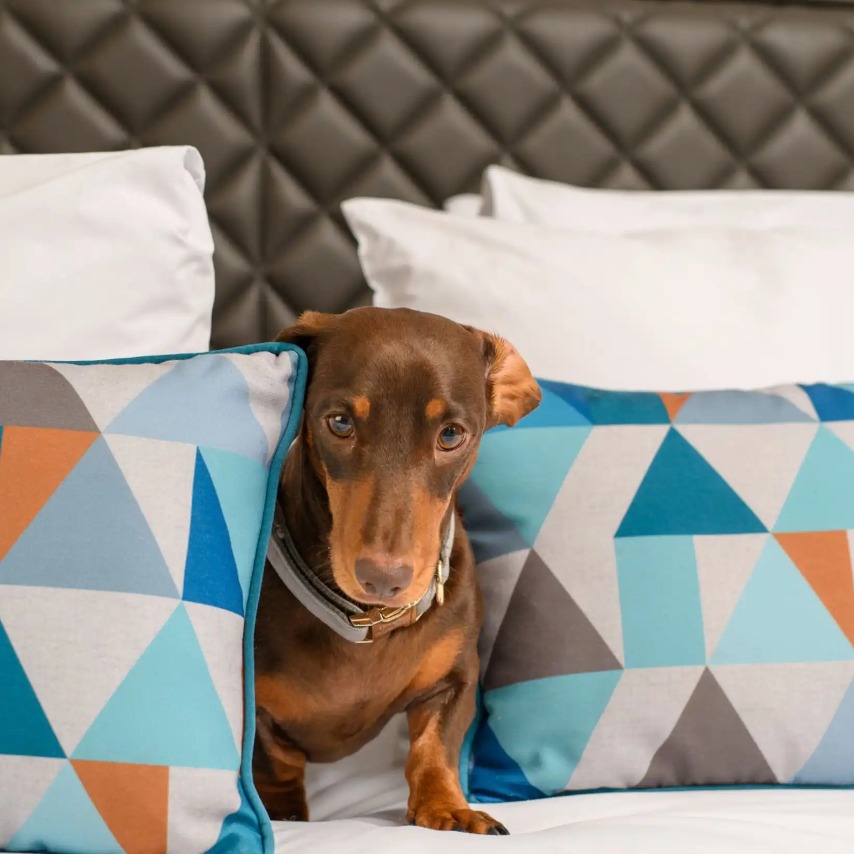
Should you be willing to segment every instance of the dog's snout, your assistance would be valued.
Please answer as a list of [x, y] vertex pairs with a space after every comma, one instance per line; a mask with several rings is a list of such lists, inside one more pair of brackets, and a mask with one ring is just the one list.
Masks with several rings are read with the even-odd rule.
[[382, 599], [390, 599], [400, 595], [411, 584], [413, 576], [413, 568], [409, 565], [402, 564], [392, 565], [384, 565], [374, 560], [367, 558], [361, 558], [356, 561], [355, 569], [356, 579], [368, 595]]

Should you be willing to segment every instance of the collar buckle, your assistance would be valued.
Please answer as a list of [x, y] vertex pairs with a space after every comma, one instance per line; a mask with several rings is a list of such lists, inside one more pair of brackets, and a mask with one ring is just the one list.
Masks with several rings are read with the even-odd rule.
[[[349, 622], [355, 628], [366, 628], [368, 632], [365, 638], [356, 643], [372, 643], [376, 636], [374, 629], [379, 625], [388, 625], [396, 622], [405, 616], [416, 607], [417, 602], [413, 602], [397, 608], [376, 607], [364, 613], [349, 616]], [[410, 623], [416, 622], [420, 617], [416, 610], [415, 617]]]

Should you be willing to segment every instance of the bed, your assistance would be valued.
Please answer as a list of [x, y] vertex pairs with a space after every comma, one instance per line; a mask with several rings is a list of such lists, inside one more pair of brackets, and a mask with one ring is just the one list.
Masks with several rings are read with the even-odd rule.
[[[854, 188], [854, 8], [849, 2], [659, 2], [648, 0], [139, 0], [0, 0], [0, 153], [84, 151], [178, 143], [195, 145], [204, 157], [208, 176], [206, 198], [217, 248], [213, 346], [226, 347], [269, 339], [303, 310], [341, 311], [371, 301], [339, 204], [352, 196], [385, 196], [438, 207], [457, 194], [477, 191], [484, 167], [497, 162], [531, 175], [587, 186], [630, 189], [749, 188], [848, 190]], [[494, 807], [514, 836], [498, 841], [452, 835], [440, 842], [449, 851], [487, 850], [627, 851], [841, 852], [854, 846], [854, 792], [794, 789], [577, 795]], [[400, 748], [394, 732], [339, 767], [311, 769], [310, 784], [316, 824], [276, 826], [277, 851], [433, 850], [435, 834], [401, 826], [405, 793], [400, 767], [369, 773], [375, 758]]]

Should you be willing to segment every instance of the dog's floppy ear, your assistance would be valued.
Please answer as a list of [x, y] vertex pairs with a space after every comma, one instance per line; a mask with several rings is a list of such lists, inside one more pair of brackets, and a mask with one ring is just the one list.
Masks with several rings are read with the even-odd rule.
[[487, 396], [490, 407], [487, 424], [487, 428], [499, 425], [512, 426], [538, 406], [542, 398], [541, 390], [524, 360], [510, 342], [500, 336], [467, 326], [468, 329], [480, 338], [486, 370]]
[[330, 328], [335, 320], [336, 315], [313, 311], [307, 311], [302, 313], [293, 325], [282, 330], [276, 338], [277, 342], [292, 343], [304, 350], [308, 351], [314, 339]]

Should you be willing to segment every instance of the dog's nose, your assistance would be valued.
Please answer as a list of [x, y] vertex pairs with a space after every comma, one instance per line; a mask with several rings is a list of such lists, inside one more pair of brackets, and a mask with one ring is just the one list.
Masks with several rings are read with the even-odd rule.
[[408, 565], [382, 565], [373, 560], [365, 558], [361, 558], [356, 561], [355, 570], [357, 580], [368, 595], [382, 599], [387, 598], [393, 598], [399, 595], [410, 585], [413, 575], [413, 568]]

